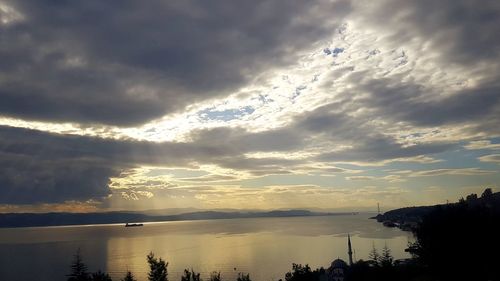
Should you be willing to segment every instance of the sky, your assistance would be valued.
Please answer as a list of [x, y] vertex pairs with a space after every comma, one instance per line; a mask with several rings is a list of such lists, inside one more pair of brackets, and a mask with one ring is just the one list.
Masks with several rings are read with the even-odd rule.
[[143, 1], [104, 1], [0, 0], [0, 212], [94, 211], [181, 208], [218, 209], [283, 209], [374, 210], [379, 202], [382, 209], [453, 202], [470, 193], [480, 193], [487, 187], [500, 192], [500, 2], [496, 0], [381, 0], [235, 1], [231, 0]]

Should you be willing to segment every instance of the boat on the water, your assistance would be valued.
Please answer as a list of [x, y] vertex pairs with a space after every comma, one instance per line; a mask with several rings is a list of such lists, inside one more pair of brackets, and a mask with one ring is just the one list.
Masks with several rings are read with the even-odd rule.
[[143, 226], [143, 224], [141, 223], [126, 223], [125, 227], [136, 227]]

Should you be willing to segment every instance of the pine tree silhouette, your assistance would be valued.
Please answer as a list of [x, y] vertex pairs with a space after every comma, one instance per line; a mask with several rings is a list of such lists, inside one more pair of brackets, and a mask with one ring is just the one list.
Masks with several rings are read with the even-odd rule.
[[385, 267], [389, 267], [393, 265], [393, 257], [391, 253], [391, 251], [386, 244], [382, 250], [382, 254], [379, 259], [380, 259], [380, 266]]
[[91, 280], [94, 281], [112, 281], [111, 277], [106, 273], [102, 272], [100, 270], [95, 273], [92, 273], [92, 277]]
[[71, 265], [71, 272], [68, 276], [68, 281], [87, 281], [91, 280], [87, 267], [83, 262], [80, 249], [78, 249], [76, 254], [74, 256], [74, 260], [72, 264]]
[[134, 277], [132, 273], [129, 271], [128, 270], [126, 276], [120, 281], [137, 281]]
[[168, 262], [166, 262], [160, 258], [156, 258], [153, 253], [154, 252], [150, 252], [147, 257], [147, 261], [150, 267], [150, 271], [148, 274], [148, 280], [151, 281], [168, 281], [168, 271], [167, 273]]

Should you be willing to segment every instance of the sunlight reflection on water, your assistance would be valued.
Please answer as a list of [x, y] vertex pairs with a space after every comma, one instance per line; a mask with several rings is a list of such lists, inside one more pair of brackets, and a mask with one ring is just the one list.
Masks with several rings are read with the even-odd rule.
[[[254, 281], [265, 280], [279, 280], [290, 269], [292, 263], [307, 263], [314, 268], [321, 266], [327, 267], [331, 261], [339, 257], [347, 261], [346, 235], [350, 231], [356, 259], [366, 259], [374, 243], [379, 250], [386, 244], [396, 258], [405, 258], [409, 256], [403, 251], [412, 237], [410, 233], [384, 227], [373, 220], [369, 220], [367, 214], [319, 217], [263, 218], [147, 223], [142, 227], [125, 228], [121, 225], [105, 225], [0, 229], [0, 281], [53, 280], [64, 280], [76, 249], [80, 248], [85, 262], [91, 271], [99, 269], [109, 272], [115, 281], [121, 279], [127, 270], [131, 270], [139, 280], [146, 280], [147, 270], [146, 256], [150, 251], [170, 262], [168, 267], [170, 280], [180, 280], [180, 276], [184, 268], [192, 268], [206, 278], [214, 270], [221, 271], [224, 280], [234, 280], [238, 272], [248, 272]], [[22, 266], [29, 263], [31, 270], [22, 270]]]

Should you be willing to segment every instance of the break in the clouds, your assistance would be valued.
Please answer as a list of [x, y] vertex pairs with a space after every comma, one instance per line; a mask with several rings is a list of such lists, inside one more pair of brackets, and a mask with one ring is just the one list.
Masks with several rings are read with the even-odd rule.
[[0, 0], [0, 210], [17, 210], [67, 206], [67, 210], [80, 210], [84, 206], [115, 209], [131, 208], [202, 207], [288, 208], [299, 207], [349, 208], [374, 206], [377, 201], [387, 205], [430, 204], [460, 197], [471, 190], [497, 186], [499, 180], [500, 94], [500, 3], [496, 1], [449, 0], [439, 1], [356, 0], [276, 1], [256, 1], [241, 3], [232, 1], [136, 2], [88, 1], [72, 2]]
[[[317, 1], [313, 3], [305, 1], [255, 1], [244, 3], [229, 1], [185, 1], [181, 2], [159, 1], [150, 2], [122, 1], [118, 4], [111, 1], [91, 1], [54, 3], [49, 1], [2, 1], [4, 23], [1, 27], [2, 43], [0, 54], [2, 76], [0, 96], [0, 109], [4, 115], [25, 119], [121, 125], [139, 124], [182, 109], [192, 103], [227, 94], [245, 85], [264, 70], [293, 62], [297, 52], [325, 36], [335, 29], [350, 10], [350, 3], [345, 1]], [[23, 16], [17, 21], [8, 20], [14, 12]]]

